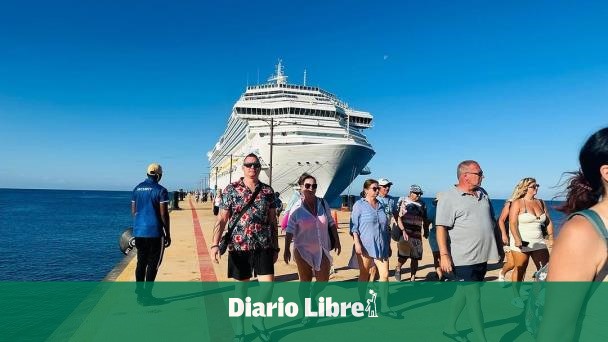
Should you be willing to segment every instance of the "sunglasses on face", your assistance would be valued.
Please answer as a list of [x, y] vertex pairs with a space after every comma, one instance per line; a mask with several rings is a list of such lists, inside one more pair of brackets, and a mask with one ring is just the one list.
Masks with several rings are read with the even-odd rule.
[[371, 190], [375, 192], [375, 191], [379, 191], [379, 187], [370, 187]]
[[535, 184], [535, 185], [528, 186], [528, 188], [533, 189], [537, 189], [541, 186], [539, 184]]
[[483, 171], [478, 171], [480, 172], [467, 172], [465, 173], [472, 174], [476, 175], [480, 177], [484, 177], [484, 175]]
[[414, 194], [420, 196], [424, 195], [423, 194], [422, 192], [411, 192]]
[[261, 164], [256, 162], [254, 163], [245, 163], [242, 165], [246, 168], [253, 168], [257, 169], [261, 168]]
[[317, 184], [305, 183], [304, 186], [305, 189], [310, 189], [312, 188], [313, 190], [317, 189]]

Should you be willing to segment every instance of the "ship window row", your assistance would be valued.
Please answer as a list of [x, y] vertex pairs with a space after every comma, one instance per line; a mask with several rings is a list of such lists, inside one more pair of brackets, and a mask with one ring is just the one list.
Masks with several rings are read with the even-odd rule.
[[370, 124], [371, 120], [370, 118], [366, 118], [356, 117], [351, 116], [350, 118], [350, 122], [353, 123], [366, 124]]
[[333, 118], [336, 117], [336, 112], [334, 111], [304, 108], [291, 107], [283, 108], [257, 108], [239, 107], [234, 108], [238, 114], [266, 115], [300, 115], [313, 116]]
[[302, 95], [307, 95], [309, 96], [314, 94], [315, 93], [297, 92], [293, 91], [275, 90], [277, 91], [259, 92], [249, 93], [245, 94], [246, 99], [252, 97], [250, 96], [270, 95], [281, 94]]
[[281, 88], [294, 89], [304, 90], [315, 91], [319, 91], [319, 87], [302, 86], [298, 85], [280, 84], [276, 84], [272, 83], [274, 84], [270, 84], [251, 86], [247, 87], [248, 91], [250, 89], [258, 89], [273, 88], [277, 87]]
[[[333, 138], [341, 138], [345, 137], [345, 134], [327, 133], [321, 132], [299, 131], [292, 131], [288, 132], [274, 132], [273, 136], [289, 136], [287, 135], [305, 136], [328, 137]], [[259, 136], [262, 137], [269, 136], [269, 134], [267, 133], [259, 133]]]
[[257, 100], [261, 99], [278, 98], [284, 98], [297, 99], [298, 97], [299, 96], [291, 95], [273, 95], [269, 96], [248, 96], [244, 99], [247, 100]]

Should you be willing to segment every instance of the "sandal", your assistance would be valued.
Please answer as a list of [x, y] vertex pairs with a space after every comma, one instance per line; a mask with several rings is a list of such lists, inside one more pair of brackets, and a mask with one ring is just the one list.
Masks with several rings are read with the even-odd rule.
[[467, 342], [469, 341], [465, 334], [464, 335], [458, 332], [454, 333], [448, 333], [444, 331], [443, 330], [442, 334], [449, 339], [456, 342]]
[[271, 336], [269, 332], [265, 329], [261, 329], [252, 324], [252, 327], [253, 329], [257, 334], [261, 341], [266, 342], [270, 342], [271, 340]]

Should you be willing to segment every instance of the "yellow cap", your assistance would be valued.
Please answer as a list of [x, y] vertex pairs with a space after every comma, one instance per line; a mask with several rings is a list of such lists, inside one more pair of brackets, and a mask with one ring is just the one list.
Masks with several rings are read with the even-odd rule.
[[147, 169], [147, 174], [150, 175], [162, 175], [163, 171], [162, 172], [162, 168], [159, 164], [155, 163], [153, 163], [149, 165]]

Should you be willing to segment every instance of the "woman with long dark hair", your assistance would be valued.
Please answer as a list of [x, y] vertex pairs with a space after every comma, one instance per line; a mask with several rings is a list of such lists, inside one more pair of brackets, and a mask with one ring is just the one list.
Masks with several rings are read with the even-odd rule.
[[[583, 146], [579, 154], [580, 170], [573, 173], [568, 183], [566, 200], [560, 211], [570, 215], [560, 231], [554, 245], [548, 271], [547, 280], [551, 282], [580, 282], [605, 281], [608, 270], [608, 250], [606, 225], [608, 225], [608, 126], [593, 134]], [[593, 298], [593, 292], [590, 293], [591, 283], [581, 283], [570, 285], [560, 284], [556, 286], [548, 283], [542, 324], [539, 333], [538, 340], [547, 341], [569, 341], [577, 339], [584, 340], [598, 340], [598, 336], [588, 336], [584, 337], [585, 333], [596, 332], [598, 328], [605, 330], [606, 308], [601, 298]], [[575, 338], [577, 319], [581, 319], [580, 331], [581, 335]], [[594, 317], [601, 320], [592, 322], [587, 317]]]

